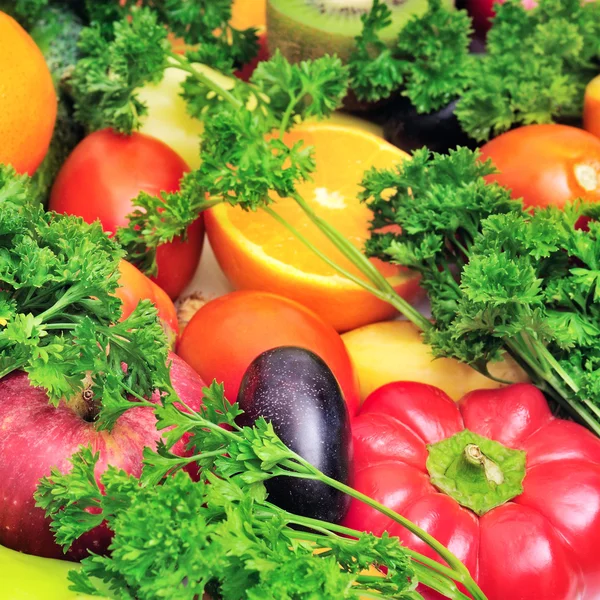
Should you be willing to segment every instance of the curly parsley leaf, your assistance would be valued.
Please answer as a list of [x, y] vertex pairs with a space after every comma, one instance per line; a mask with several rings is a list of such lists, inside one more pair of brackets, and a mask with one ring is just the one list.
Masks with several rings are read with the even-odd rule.
[[487, 54], [482, 58], [474, 62], [469, 85], [459, 101], [456, 113], [465, 132], [478, 141], [486, 140], [515, 126], [537, 123], [546, 123], [581, 116], [585, 86], [598, 71], [600, 63], [600, 10], [596, 3], [582, 3], [577, 0], [543, 0], [533, 10], [525, 10], [518, 0], [509, 0], [497, 8], [497, 13], [487, 39]]
[[132, 406], [130, 397], [149, 397], [155, 389], [170, 392], [167, 358], [168, 345], [154, 307], [147, 302], [141, 303], [127, 319], [121, 322], [121, 301], [114, 295], [120, 278], [119, 263], [124, 253], [102, 230], [98, 223], [87, 225], [82, 219], [45, 212], [31, 189], [28, 176], [18, 176], [10, 167], [0, 166], [0, 349], [1, 377], [17, 369], [26, 370], [32, 383], [45, 388], [52, 404], [81, 397], [84, 392], [93, 396], [90, 405], [99, 406], [98, 427], [110, 428], [120, 414]]
[[82, 30], [79, 46], [82, 57], [77, 63], [73, 73], [71, 83], [75, 104], [75, 116], [91, 130], [109, 127], [119, 132], [128, 134], [139, 127], [141, 117], [147, 112], [147, 108], [138, 98], [137, 89], [147, 83], [159, 83], [167, 64], [167, 57], [170, 47], [167, 37], [167, 30], [159, 23], [155, 13], [147, 9], [134, 9], [130, 18], [115, 22], [112, 28], [112, 37], [108, 39], [99, 25]]
[[404, 81], [402, 69], [392, 50], [379, 36], [379, 32], [392, 25], [392, 14], [390, 8], [380, 0], [374, 0], [371, 10], [360, 17], [364, 27], [361, 34], [355, 38], [356, 48], [349, 58], [350, 87], [359, 99], [372, 102], [388, 97], [402, 85]]
[[429, 8], [422, 17], [413, 16], [401, 31], [394, 52], [400, 63], [400, 69], [405, 80], [402, 94], [408, 98], [419, 113], [427, 113], [439, 110], [463, 94], [471, 82], [470, 76], [474, 63], [480, 59], [470, 54], [469, 49], [472, 32], [471, 19], [465, 10], [451, 10], [442, 4], [442, 0], [429, 0]]
[[[434, 324], [424, 335], [436, 356], [453, 357], [470, 364], [487, 375], [487, 364], [508, 351], [528, 373], [534, 382], [595, 431], [600, 432], [600, 412], [591, 393], [598, 385], [600, 369], [600, 316], [597, 287], [600, 262], [599, 226], [594, 222], [585, 230], [574, 227], [582, 216], [597, 216], [598, 208], [578, 202], [561, 210], [554, 207], [532, 213], [524, 211], [520, 201], [511, 200], [510, 191], [496, 184], [485, 183], [484, 176], [494, 172], [492, 164], [479, 161], [477, 152], [461, 148], [444, 157], [422, 149], [395, 170], [372, 170], [365, 177], [361, 196], [373, 213], [373, 232], [366, 248], [369, 255], [407, 266], [421, 274], [421, 284], [429, 294]], [[398, 233], [380, 231], [392, 225]]]
[[[192, 424], [194, 444], [203, 441], [202, 451], [197, 457], [202, 469], [202, 480], [196, 483], [182, 470], [184, 460], [169, 454], [163, 446], [146, 465], [141, 480], [109, 466], [97, 483], [95, 470], [99, 455], [84, 447], [72, 459], [73, 468], [65, 475], [55, 470], [41, 481], [35, 498], [51, 519], [58, 541], [67, 547], [79, 536], [104, 522], [114, 534], [109, 556], [91, 556], [83, 560], [80, 570], [70, 574], [74, 591], [96, 594], [108, 588], [113, 598], [149, 600], [155, 598], [194, 599], [207, 592], [225, 599], [322, 597], [355, 598], [368, 591], [413, 600], [421, 598], [415, 591], [418, 581], [413, 561], [396, 538], [352, 532], [352, 537], [338, 535], [335, 525], [291, 514], [269, 503], [263, 481], [290, 468], [290, 461], [297, 462], [297, 456], [284, 446], [264, 420], [252, 428], [238, 428], [234, 419], [240, 412], [237, 405], [229, 406], [221, 386], [214, 385], [206, 389], [201, 413], [186, 413], [167, 402], [163, 406], [161, 426], [179, 428], [173, 438], [189, 433], [190, 426], [180, 427], [185, 420]], [[387, 566], [387, 574], [374, 577], [363, 574], [373, 564]], [[457, 588], [449, 579], [450, 589]], [[156, 477], [156, 470], [165, 476]]]

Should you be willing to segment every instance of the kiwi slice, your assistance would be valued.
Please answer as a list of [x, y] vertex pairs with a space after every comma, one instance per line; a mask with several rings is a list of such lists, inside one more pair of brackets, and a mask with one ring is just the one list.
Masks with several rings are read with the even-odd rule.
[[[278, 48], [291, 63], [310, 58], [317, 58], [325, 54], [337, 54], [343, 61], [347, 60], [355, 46], [354, 38], [362, 32], [362, 23], [360, 17], [371, 9], [373, 0], [267, 0], [267, 19], [268, 43], [270, 54]], [[422, 14], [426, 11], [428, 4], [427, 0], [385, 0], [393, 14], [392, 25], [381, 33], [382, 39], [391, 44], [410, 17], [415, 14]], [[453, 0], [444, 0], [449, 5], [453, 5]]]

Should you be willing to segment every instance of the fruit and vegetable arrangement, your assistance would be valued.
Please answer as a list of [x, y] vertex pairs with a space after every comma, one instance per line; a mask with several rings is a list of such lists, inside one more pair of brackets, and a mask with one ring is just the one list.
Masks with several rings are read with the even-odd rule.
[[600, 217], [600, 3], [596, 0], [407, 0], [14, 0], [0, 4], [0, 600], [287, 600], [316, 599], [595, 600], [600, 599]]

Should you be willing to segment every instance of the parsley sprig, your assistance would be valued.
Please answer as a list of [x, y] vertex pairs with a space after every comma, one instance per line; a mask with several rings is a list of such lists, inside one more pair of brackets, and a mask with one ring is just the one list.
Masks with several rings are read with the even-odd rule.
[[[181, 91], [191, 114], [204, 120], [205, 128], [201, 145], [201, 166], [183, 179], [181, 192], [155, 199], [142, 195], [134, 201], [137, 207], [127, 228], [118, 232], [118, 237], [135, 263], [153, 273], [156, 267], [155, 254], [157, 245], [185, 232], [201, 211], [223, 201], [249, 211], [266, 210], [277, 219], [281, 219], [272, 205], [276, 196], [293, 198], [338, 249], [359, 267], [363, 277], [357, 277], [340, 268], [320, 253], [337, 271], [364, 286], [381, 299], [392, 304], [425, 328], [428, 320], [396, 294], [390, 284], [353, 244], [317, 215], [297, 192], [297, 183], [310, 179], [315, 166], [312, 150], [301, 142], [288, 146], [284, 136], [291, 128], [309, 118], [326, 118], [340, 105], [348, 87], [348, 70], [338, 58], [329, 56], [292, 65], [278, 53], [258, 66], [249, 84], [236, 79], [225, 80], [219, 73], [190, 61], [189, 57], [174, 54], [164, 46], [163, 60], [155, 61], [182, 70], [188, 75]], [[105, 57], [118, 46], [138, 48], [137, 60], [144, 60], [143, 40], [155, 39], [165, 31], [150, 11], [134, 11], [131, 19], [115, 25], [115, 40], [110, 44], [111, 50], [99, 46], [97, 51], [88, 53], [86, 72], [105, 71]], [[82, 84], [79, 94], [94, 93], [95, 106], [105, 108], [98, 112], [99, 118], [106, 112], [105, 127], [120, 113], [113, 105], [114, 90]], [[122, 91], [130, 114], [137, 115], [135, 95], [130, 95], [130, 85], [116, 86]], [[127, 81], [139, 72], [140, 66], [127, 67], [124, 63], [123, 81]]]
[[[73, 469], [66, 475], [55, 470], [42, 480], [35, 498], [53, 520], [52, 527], [60, 543], [67, 547], [79, 536], [105, 521], [114, 534], [109, 556], [91, 556], [83, 561], [81, 571], [70, 574], [76, 592], [101, 593], [103, 581], [115, 598], [140, 599], [166, 598], [193, 599], [207, 592], [226, 599], [251, 598], [403, 598], [416, 600], [422, 596], [415, 591], [419, 582], [449, 598], [467, 600], [456, 584], [461, 582], [474, 598], [485, 598], [462, 564], [441, 544], [406, 519], [340, 482], [330, 479], [284, 445], [267, 422], [260, 418], [253, 427], [239, 427], [234, 420], [242, 412], [224, 398], [222, 386], [215, 383], [204, 391], [203, 409], [199, 413], [165, 400], [156, 410], [160, 428], [170, 428], [156, 451], [146, 448], [143, 472], [139, 479], [111, 467], [101, 477], [102, 490], [95, 479], [94, 469], [99, 457], [86, 447], [72, 458]], [[268, 501], [264, 480], [285, 476], [320, 480], [361, 500], [403, 525], [438, 552], [448, 567], [401, 546], [397, 538], [378, 537], [330, 523], [299, 516], [276, 507]], [[198, 454], [184, 459], [171, 454], [169, 448], [186, 433], [192, 433], [187, 447]], [[200, 467], [201, 481], [195, 484], [181, 469], [193, 461]], [[371, 565], [385, 566], [388, 573], [364, 574]]]
[[423, 15], [412, 17], [399, 34], [397, 43], [390, 48], [380, 40], [379, 32], [390, 24], [390, 10], [379, 0], [374, 0], [371, 12], [363, 17], [363, 31], [356, 39], [356, 50], [350, 58], [351, 88], [361, 100], [376, 101], [399, 92], [408, 97], [418, 112], [426, 113], [438, 110], [457, 100], [456, 114], [465, 133], [477, 141], [484, 141], [515, 126], [581, 117], [585, 86], [600, 70], [600, 8], [596, 2], [583, 3], [578, 0], [541, 0], [535, 9], [525, 10], [520, 0], [510, 0], [496, 7], [496, 14], [487, 39], [486, 54], [470, 55], [469, 47], [472, 30], [470, 18], [464, 10], [455, 11], [442, 5], [440, 0], [430, 0], [428, 9]]
[[[600, 296], [597, 292], [600, 258], [599, 224], [594, 221], [585, 229], [575, 228], [581, 217], [598, 217], [598, 208], [578, 202], [563, 210], [553, 207], [531, 213], [523, 210], [521, 202], [510, 199], [510, 191], [496, 184], [485, 183], [484, 176], [496, 172], [490, 162], [479, 162], [477, 153], [463, 148], [442, 157], [423, 149], [395, 170], [372, 170], [364, 177], [362, 198], [373, 211], [373, 233], [366, 249], [369, 255], [407, 266], [418, 272], [430, 298], [434, 325], [425, 330], [425, 338], [436, 356], [450, 356], [469, 363], [488, 376], [487, 365], [507, 352], [522, 366], [537, 385], [600, 436], [600, 344]], [[377, 233], [377, 229], [391, 225], [401, 226], [401, 233]]]
[[125, 320], [121, 321], [121, 302], [114, 295], [119, 279], [119, 262], [124, 254], [119, 246], [108, 238], [98, 223], [88, 225], [80, 219], [46, 212], [34, 193], [27, 176], [18, 176], [11, 167], [0, 166], [0, 378], [18, 370], [27, 371], [31, 384], [45, 388], [53, 405], [80, 397], [87, 390], [91, 414], [85, 416], [91, 420], [98, 416], [98, 428], [110, 428], [121, 413], [133, 405], [129, 399], [133, 395], [141, 401], [156, 389], [170, 392], [165, 334], [157, 319], [155, 308], [146, 300]]
[[[181, 56], [169, 56], [175, 66], [189, 74], [183, 92], [191, 112], [206, 121], [201, 147], [202, 166], [185, 178], [182, 193], [169, 198], [167, 203], [143, 197], [128, 229], [120, 233], [129, 251], [152, 267], [152, 249], [158, 241], [167, 241], [191, 224], [199, 211], [222, 201], [249, 211], [265, 210], [341, 274], [391, 305], [418, 326], [440, 355], [458, 357], [488, 376], [487, 363], [497, 358], [502, 349], [512, 354], [537, 384], [595, 431], [600, 434], [600, 415], [585, 395], [595, 390], [595, 359], [582, 359], [590, 347], [580, 346], [566, 360], [563, 343], [527, 328], [528, 313], [503, 311], [502, 304], [485, 306], [515, 321], [511, 330], [505, 322], [473, 318], [473, 307], [464, 302], [466, 281], [459, 282], [455, 277], [468, 263], [479, 264], [470, 253], [483, 230], [482, 224], [488, 216], [516, 213], [526, 220], [520, 204], [510, 200], [509, 192], [495, 185], [486, 185], [483, 178], [492, 168], [477, 162], [474, 154], [462, 149], [446, 160], [420, 152], [393, 171], [373, 171], [366, 176], [364, 197], [374, 212], [374, 235], [368, 246], [369, 254], [408, 266], [420, 272], [431, 300], [435, 326], [396, 293], [370, 261], [328, 222], [319, 217], [297, 191], [297, 183], [310, 178], [315, 167], [312, 150], [301, 143], [286, 145], [285, 133], [308, 117], [326, 118], [340, 103], [353, 70], [331, 57], [291, 65], [279, 54], [258, 66], [250, 83], [225, 79]], [[328, 239], [359, 269], [361, 276], [351, 275], [318, 250], [277, 212], [276, 197], [292, 198]], [[541, 296], [543, 304], [535, 314], [546, 328], [557, 322], [595, 331], [594, 315], [582, 302], [575, 316], [554, 315], [555, 299]], [[161, 26], [144, 17], [142, 26], [149, 29], [147, 36], [135, 26], [141, 10], [128, 25], [121, 23], [122, 43], [128, 45], [127, 36], [152, 38], [152, 29]], [[540, 20], [541, 9], [524, 18], [520, 8], [509, 2], [499, 10], [500, 23], [523, 18]], [[401, 225], [403, 233], [380, 235], [376, 229], [390, 225]], [[459, 329], [457, 323], [479, 325], [478, 337]], [[578, 14], [582, 21], [576, 27], [587, 28], [589, 15]], [[385, 9], [376, 3], [378, 19], [385, 19]], [[572, 252], [568, 246], [558, 249], [556, 257]], [[503, 281], [489, 281], [492, 290], [499, 290]], [[536, 272], [544, 261], [533, 253], [541, 262], [528, 266]], [[525, 292], [518, 299], [532, 309]], [[594, 282], [593, 274], [580, 273], [581, 278]], [[589, 271], [595, 272], [594, 262], [583, 261]], [[497, 271], [490, 267], [490, 273], [505, 276], [499, 264]], [[388, 189], [398, 190], [390, 202], [387, 197]], [[596, 229], [572, 235], [591, 236]], [[446, 10], [434, 3], [430, 12]], [[543, 0], [547, 11], [553, 0]], [[586, 50], [589, 62], [595, 50]], [[524, 329], [515, 337], [516, 326]], [[556, 308], [564, 314], [566, 306]], [[527, 259], [520, 256], [519, 265]]]
[[[201, 0], [197, 2], [184, 2], [180, 0], [146, 0], [142, 3], [128, 2], [119, 9], [119, 19], [113, 14], [114, 2], [109, 9], [113, 18], [101, 17], [96, 14], [103, 6], [89, 8], [91, 25], [82, 32], [79, 49], [82, 56], [75, 66], [70, 84], [75, 104], [75, 116], [90, 130], [109, 128], [128, 134], [139, 128], [141, 121], [148, 108], [138, 97], [138, 89], [146, 84], [160, 81], [171, 60], [181, 64], [183, 55], [187, 64], [200, 63], [228, 74], [253, 58], [258, 50], [257, 32], [252, 28], [242, 31], [234, 29], [229, 23], [231, 16], [231, 0]], [[169, 34], [179, 37], [189, 45], [184, 55], [175, 53], [168, 38]]]

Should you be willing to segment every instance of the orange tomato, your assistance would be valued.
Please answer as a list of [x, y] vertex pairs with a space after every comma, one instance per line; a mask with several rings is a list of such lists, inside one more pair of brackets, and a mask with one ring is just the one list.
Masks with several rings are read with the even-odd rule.
[[298, 346], [312, 351], [323, 359], [335, 375], [344, 395], [351, 417], [356, 413], [359, 403], [359, 393], [358, 382], [347, 351], [339, 334], [310, 310], [292, 300], [269, 293], [254, 291], [237, 291], [213, 300], [201, 307], [185, 328], [178, 343], [177, 352], [206, 382], [216, 380], [224, 383], [226, 397], [232, 402], [236, 400], [242, 377], [251, 362], [262, 352], [281, 346]]
[[176, 308], [166, 292], [146, 276], [142, 272], [129, 262], [122, 260], [119, 267], [121, 275], [119, 281], [120, 286], [116, 291], [116, 295], [123, 302], [122, 311], [122, 319], [127, 318], [134, 310], [141, 300], [148, 299], [156, 306], [159, 318], [162, 322], [170, 342], [173, 344], [178, 333], [178, 321]]
[[564, 206], [566, 202], [580, 198], [593, 202], [600, 202], [600, 140], [590, 133], [580, 129], [564, 125], [551, 124], [549, 125], [532, 125], [518, 128], [503, 134], [487, 143], [481, 149], [482, 159], [491, 159], [500, 172], [488, 177], [488, 181], [495, 181], [512, 190], [513, 198], [523, 198], [525, 206]]
[[5, 13], [0, 12], [0, 164], [10, 164], [20, 173], [33, 174], [46, 155], [53, 132], [57, 111], [57, 98], [51, 75], [41, 52], [33, 40], [17, 22]]

